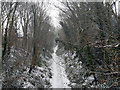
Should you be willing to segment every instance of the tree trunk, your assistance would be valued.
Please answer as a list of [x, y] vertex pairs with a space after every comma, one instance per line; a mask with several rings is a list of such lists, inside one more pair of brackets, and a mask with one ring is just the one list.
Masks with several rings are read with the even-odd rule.
[[33, 10], [34, 18], [34, 28], [33, 32], [34, 30], [33, 39], [33, 53], [32, 60], [29, 72], [30, 74], [35, 65], [37, 58], [37, 52], [38, 52], [37, 48], [38, 50], [37, 45], [37, 37], [36, 39], [37, 35], [36, 37], [37, 32], [36, 25], [36, 13], [35, 6], [33, 6]]
[[9, 28], [9, 34], [8, 38], [9, 36], [8, 41], [8, 56], [10, 53], [11, 45], [11, 41], [12, 37], [11, 39], [11, 33], [13, 28], [14, 18], [15, 12], [18, 4], [16, 2], [15, 8], [13, 12], [12, 20]]
[[10, 16], [12, 11], [12, 3], [10, 3], [10, 9], [7, 17], [7, 19], [8, 17], [6, 26], [5, 31], [4, 41], [2, 54], [2, 58], [4, 61], [5, 54], [6, 56], [7, 49], [8, 39], [7, 41], [8, 31], [8, 25], [10, 20]]

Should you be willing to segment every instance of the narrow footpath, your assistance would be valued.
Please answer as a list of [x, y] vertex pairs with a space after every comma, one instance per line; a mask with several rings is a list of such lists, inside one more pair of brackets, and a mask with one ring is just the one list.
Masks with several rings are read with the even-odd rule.
[[57, 56], [56, 52], [58, 48], [58, 47], [57, 45], [54, 49], [54, 53], [52, 55], [53, 59], [52, 60], [52, 77], [51, 82], [52, 88], [70, 88], [68, 85], [70, 82], [67, 77], [65, 70], [65, 68], [64, 59], [63, 59], [59, 56]]

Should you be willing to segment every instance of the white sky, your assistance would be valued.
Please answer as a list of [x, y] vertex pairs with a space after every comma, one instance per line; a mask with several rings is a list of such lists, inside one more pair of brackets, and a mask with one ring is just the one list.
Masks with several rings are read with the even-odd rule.
[[55, 8], [55, 6], [53, 5], [60, 6], [60, 4], [58, 0], [50, 0], [49, 12], [48, 13], [52, 20], [51, 22], [54, 26], [55, 28], [58, 27], [59, 27], [59, 18], [60, 20], [59, 15], [59, 9]]

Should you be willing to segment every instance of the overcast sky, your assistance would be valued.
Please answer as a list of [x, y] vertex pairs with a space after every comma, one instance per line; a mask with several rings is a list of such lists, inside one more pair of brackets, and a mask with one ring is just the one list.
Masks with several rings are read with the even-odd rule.
[[59, 13], [59, 9], [58, 9], [53, 5], [60, 6], [60, 2], [57, 0], [50, 0], [49, 12], [48, 13], [50, 16], [52, 20], [51, 19], [52, 24], [56, 27], [59, 27], [59, 19], [60, 21]]

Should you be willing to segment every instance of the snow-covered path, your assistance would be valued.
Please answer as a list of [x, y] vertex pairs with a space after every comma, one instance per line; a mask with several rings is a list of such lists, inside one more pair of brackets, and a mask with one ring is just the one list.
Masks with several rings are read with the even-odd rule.
[[68, 79], [67, 78], [65, 71], [65, 65], [64, 67], [65, 63], [64, 65], [64, 59], [63, 59], [60, 57], [56, 55], [56, 51], [58, 48], [58, 47], [57, 45], [54, 49], [54, 53], [52, 55], [53, 59], [52, 60], [52, 75], [53, 75], [51, 80], [52, 88], [71, 88], [67, 85], [70, 83]]

